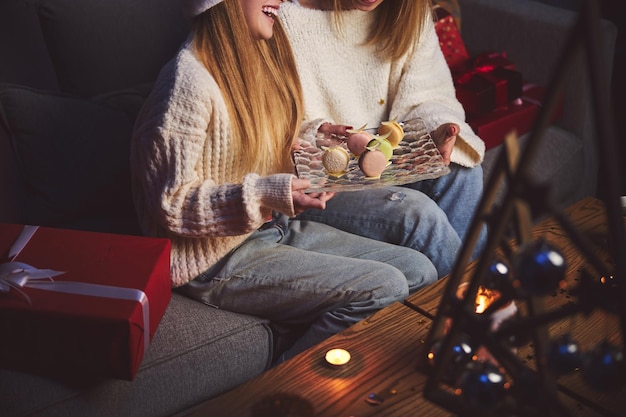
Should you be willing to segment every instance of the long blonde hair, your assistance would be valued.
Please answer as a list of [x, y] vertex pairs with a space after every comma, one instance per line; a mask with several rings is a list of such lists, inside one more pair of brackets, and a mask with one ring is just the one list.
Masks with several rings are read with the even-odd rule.
[[290, 45], [280, 23], [275, 21], [273, 38], [269, 40], [254, 40], [251, 35], [238, 0], [226, 0], [197, 17], [192, 24], [193, 41], [196, 54], [215, 79], [221, 90], [230, 116], [234, 149], [242, 160], [236, 170], [239, 181], [246, 174], [252, 172], [264, 175], [280, 172], [292, 172], [291, 148], [303, 118], [303, 104], [302, 91]]
[[[398, 59], [409, 51], [418, 41], [426, 18], [432, 10], [432, 0], [386, 0], [378, 6], [374, 12], [378, 14], [376, 23], [372, 29], [366, 44], [379, 45], [381, 53], [390, 60]], [[354, 8], [355, 3], [351, 0], [332, 0], [334, 10], [340, 25], [340, 15], [339, 11]]]

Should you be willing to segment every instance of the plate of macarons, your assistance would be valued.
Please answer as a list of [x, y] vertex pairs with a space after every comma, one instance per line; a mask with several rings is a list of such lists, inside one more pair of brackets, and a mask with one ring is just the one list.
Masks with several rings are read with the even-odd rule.
[[400, 122], [395, 119], [383, 122], [375, 128], [362, 127], [349, 130], [345, 136], [319, 134], [312, 140], [301, 140], [299, 149], [292, 153], [298, 178], [310, 179], [311, 187], [305, 192], [331, 192], [354, 191], [372, 188], [406, 184], [428, 179], [438, 178], [449, 173], [449, 168], [445, 164], [430, 134], [425, 127], [421, 119], [416, 119]]

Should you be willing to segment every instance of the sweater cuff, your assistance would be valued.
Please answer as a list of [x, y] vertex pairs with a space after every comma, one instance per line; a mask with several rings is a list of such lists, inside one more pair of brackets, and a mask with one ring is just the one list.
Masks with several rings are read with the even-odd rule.
[[320, 118], [320, 119], [305, 121], [302, 123], [300, 131], [300, 138], [305, 141], [313, 145], [316, 145], [316, 142], [318, 131], [321, 125], [325, 123], [329, 123], [333, 124], [332, 120], [324, 119]]
[[291, 190], [292, 174], [277, 174], [265, 177], [258, 177], [254, 186], [258, 193], [259, 203], [262, 207], [267, 207], [291, 217], [295, 216], [295, 212]]

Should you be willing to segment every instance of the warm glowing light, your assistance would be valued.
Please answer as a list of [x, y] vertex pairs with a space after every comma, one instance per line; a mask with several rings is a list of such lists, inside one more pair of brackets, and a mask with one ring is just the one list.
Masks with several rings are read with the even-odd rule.
[[[477, 314], [483, 314], [489, 307], [493, 303], [501, 297], [501, 293], [499, 291], [479, 286], [475, 300], [474, 309]], [[491, 314], [492, 324], [492, 330], [496, 330], [499, 326], [501, 322], [515, 315], [517, 308], [513, 300], [511, 301]], [[457, 298], [460, 300], [465, 298], [469, 284], [467, 281], [459, 285], [457, 289]], [[447, 322], [446, 323], [445, 333], [451, 324]]]
[[[500, 297], [500, 293], [495, 290], [486, 288], [482, 286], [479, 286], [475, 301], [475, 312], [479, 314], [483, 313], [490, 305]], [[458, 286], [457, 292], [457, 298], [462, 299], [466, 297], [468, 284], [470, 283], [463, 283]]]
[[336, 366], [342, 366], [346, 364], [350, 361], [351, 357], [350, 353], [346, 350], [338, 348], [332, 349], [327, 352], [325, 356], [325, 360], [331, 365]]
[[476, 296], [475, 305], [475, 309], [476, 313], [480, 314], [484, 312], [490, 305], [500, 297], [500, 292], [479, 286], [479, 288]]

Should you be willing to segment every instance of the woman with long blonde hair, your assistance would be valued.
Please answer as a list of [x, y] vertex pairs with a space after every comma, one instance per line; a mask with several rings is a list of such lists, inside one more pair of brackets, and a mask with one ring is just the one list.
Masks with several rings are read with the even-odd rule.
[[[365, 125], [375, 129], [383, 122], [395, 119], [400, 122], [416, 118], [421, 118], [437, 145], [450, 173], [438, 179], [426, 180], [399, 187], [389, 187], [337, 194], [328, 204], [325, 210], [308, 210], [299, 218], [319, 221], [356, 234], [412, 248], [427, 255], [436, 266], [440, 277], [451, 272], [480, 200], [483, 188], [481, 163], [484, 156], [485, 145], [465, 121], [465, 112], [456, 97], [451, 74], [440, 48], [434, 27], [431, 0], [292, 0], [283, 6], [280, 13], [294, 53], [303, 88], [305, 120], [303, 137], [312, 137], [317, 132], [345, 134], [348, 127]], [[474, 256], [479, 255], [486, 240], [486, 227], [475, 244]], [[403, 197], [389, 199], [390, 195]], [[358, 212], [350, 209], [359, 206]]]
[[290, 153], [303, 116], [301, 87], [289, 43], [276, 16], [282, 2], [278, 0], [185, 0], [187, 14], [193, 19], [191, 33], [174, 59], [163, 68], [136, 122], [131, 151], [134, 199], [144, 234], [171, 238], [171, 280], [175, 290], [209, 305], [236, 312], [260, 316], [281, 324], [303, 325], [306, 331], [279, 359], [286, 359], [341, 330], [436, 279], [435, 268], [426, 257], [411, 250], [349, 234], [319, 223], [294, 220], [295, 215], [308, 208], [323, 209], [331, 194], [305, 194], [309, 181], [294, 177]]

